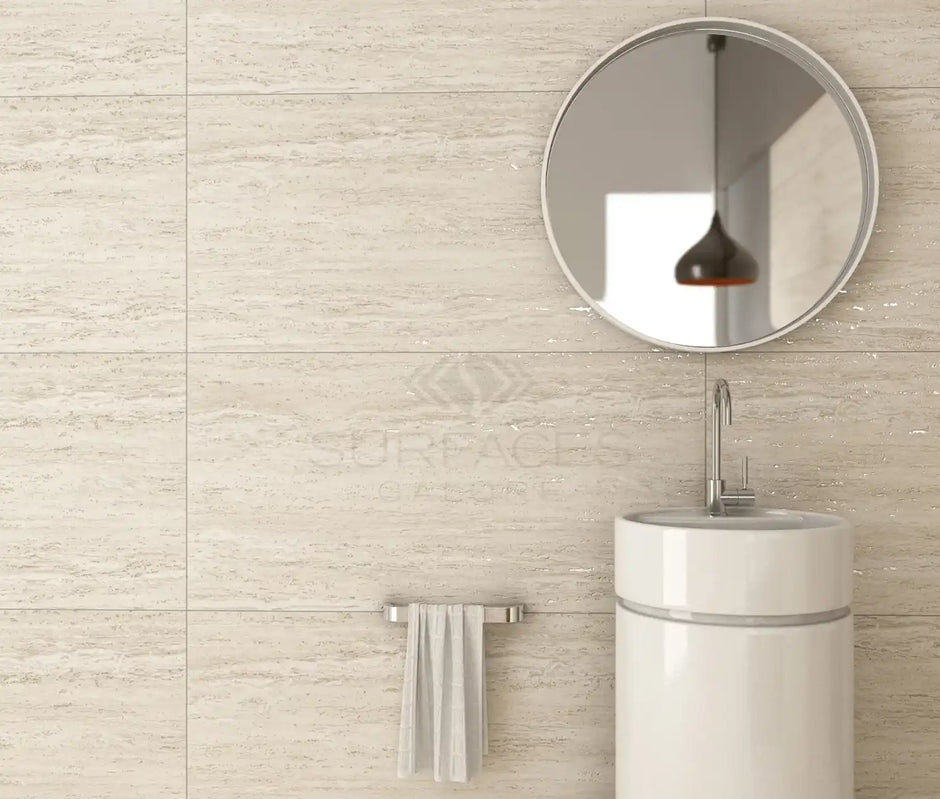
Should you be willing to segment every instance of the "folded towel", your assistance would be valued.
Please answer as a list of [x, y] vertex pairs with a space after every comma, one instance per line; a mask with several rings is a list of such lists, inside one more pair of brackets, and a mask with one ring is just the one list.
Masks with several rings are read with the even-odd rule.
[[407, 648], [405, 661], [398, 771], [398, 777], [409, 777], [426, 768], [432, 768], [435, 782], [467, 782], [481, 769], [483, 755], [488, 751], [486, 712], [485, 664], [483, 631], [484, 611], [483, 605], [433, 605], [414, 603], [409, 606]]

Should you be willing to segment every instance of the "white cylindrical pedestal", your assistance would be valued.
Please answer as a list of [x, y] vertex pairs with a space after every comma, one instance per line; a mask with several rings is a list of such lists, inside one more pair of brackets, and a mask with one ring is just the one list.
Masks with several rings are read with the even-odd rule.
[[639, 522], [642, 515], [618, 520], [616, 529], [617, 637], [617, 739], [616, 743], [617, 799], [853, 799], [853, 632], [849, 607], [852, 581], [852, 539], [850, 526], [838, 517], [804, 514], [800, 529], [773, 529], [773, 520], [748, 526], [737, 522], [737, 529], [716, 529], [717, 520], [699, 528]]

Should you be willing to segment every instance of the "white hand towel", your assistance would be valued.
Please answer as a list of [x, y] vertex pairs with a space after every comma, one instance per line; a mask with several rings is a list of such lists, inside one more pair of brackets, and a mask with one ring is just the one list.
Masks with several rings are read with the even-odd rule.
[[398, 771], [398, 777], [409, 777], [426, 768], [432, 768], [436, 782], [468, 782], [481, 768], [483, 755], [488, 751], [486, 709], [485, 663], [483, 630], [484, 608], [480, 605], [431, 605], [414, 603], [409, 606], [407, 649], [405, 663]]

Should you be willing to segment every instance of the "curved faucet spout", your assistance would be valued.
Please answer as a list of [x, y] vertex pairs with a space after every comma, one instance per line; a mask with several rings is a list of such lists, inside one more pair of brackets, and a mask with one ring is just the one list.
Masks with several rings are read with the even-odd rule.
[[721, 378], [715, 381], [712, 394], [712, 417], [711, 474], [708, 487], [707, 503], [709, 507], [709, 512], [715, 514], [724, 514], [724, 508], [720, 498], [724, 488], [721, 472], [721, 440], [722, 424], [732, 425], [732, 405], [729, 385], [725, 379]]
[[706, 502], [708, 512], [712, 515], [726, 515], [726, 504], [741, 505], [753, 505], [755, 496], [747, 487], [747, 478], [743, 488], [727, 492], [721, 474], [721, 439], [722, 425], [732, 425], [732, 403], [729, 385], [725, 379], [717, 379], [714, 384], [712, 395], [712, 416], [711, 475], [707, 481]]
[[713, 392], [713, 410], [715, 414], [720, 414], [722, 422], [727, 425], [732, 425], [732, 405], [729, 385], [725, 379], [720, 378], [715, 381]]

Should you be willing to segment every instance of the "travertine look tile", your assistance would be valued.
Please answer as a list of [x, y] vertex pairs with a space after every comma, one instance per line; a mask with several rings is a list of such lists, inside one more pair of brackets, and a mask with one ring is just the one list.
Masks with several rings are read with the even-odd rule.
[[888, 799], [895, 796], [910, 799], [936, 799], [940, 782], [940, 672], [940, 622], [937, 618], [899, 617], [859, 618], [856, 623], [856, 793], [857, 799]]
[[863, 3], [845, 0], [707, 0], [708, 15], [747, 19], [777, 28], [805, 43], [828, 61], [852, 87], [879, 87], [938, 86], [937, 57], [937, 41], [940, 34], [940, 6], [933, 0], [904, 0], [903, 4], [890, 0], [868, 0]]
[[0, 28], [0, 95], [133, 94], [183, 93], [185, 89], [185, 0], [70, 0], [66, 2], [37, 2], [33, 0], [4, 0]]
[[185, 795], [185, 621], [182, 613], [139, 613], [15, 611], [0, 613], [0, 716], [3, 720], [0, 738], [0, 795], [20, 799], [182, 799]]
[[[644, 350], [650, 348], [593, 315], [567, 283], [546, 244], [537, 192], [541, 147], [560, 95], [505, 95], [308, 98], [201, 98], [192, 102], [191, 343], [195, 349], [308, 350]], [[940, 137], [932, 120], [940, 103], [940, 91], [866, 91], [860, 95], [877, 136], [882, 180], [880, 215], [865, 259], [842, 294], [814, 320], [787, 336], [763, 346], [762, 351], [841, 349], [900, 350], [938, 349], [940, 338], [934, 316], [932, 269], [940, 225], [940, 196], [937, 191]], [[490, 114], [488, 126], [473, 127]]]
[[3, 200], [0, 219], [0, 351], [182, 351], [185, 345], [185, 99], [163, 98], [0, 99], [0, 161], [3, 173]]
[[74, 356], [17, 355], [0, 357], [0, 442], [7, 456], [0, 464], [0, 525], [3, 537], [3, 557], [0, 561], [0, 607], [128, 608], [183, 607], [185, 600], [185, 365], [183, 356]]
[[735, 474], [734, 459], [744, 454], [751, 455], [751, 481], [763, 505], [835, 512], [848, 517], [857, 528], [855, 609], [862, 613], [940, 613], [940, 585], [935, 566], [940, 554], [936, 523], [940, 509], [940, 429], [936, 421], [940, 402], [940, 354], [859, 354], [799, 355], [743, 353], [739, 356], [708, 356], [708, 379], [724, 377], [730, 381], [734, 405], [734, 425], [726, 430], [726, 471]]
[[[190, 785], [208, 799], [231, 799], [252, 796], [265, 785], [277, 784], [281, 795], [289, 797], [343, 791], [365, 799], [438, 795], [461, 788], [394, 779], [405, 628], [387, 624], [371, 614], [310, 614], [192, 613], [190, 625]], [[612, 789], [612, 715], [613, 617], [552, 615], [529, 616], [523, 626], [487, 628], [491, 752], [480, 780], [468, 787], [494, 797], [538, 790], [540, 796], [607, 797]], [[924, 799], [935, 796], [938, 768], [940, 719], [935, 712], [940, 627], [933, 618], [859, 618], [856, 623], [857, 793], [861, 799], [901, 796]]]
[[440, 785], [428, 779], [401, 781], [396, 776], [405, 626], [386, 624], [378, 614], [191, 613], [189, 636], [189, 782], [191, 795], [212, 799], [247, 799], [276, 787], [278, 797], [351, 796], [361, 799], [444, 796], [465, 789], [494, 799], [535, 795], [547, 799], [607, 799], [613, 794], [613, 615], [530, 615], [523, 624], [487, 629], [488, 695], [490, 750], [479, 778], [468, 786]]
[[613, 0], [589, 0], [575, 4], [561, 0], [450, 0], [446, 4], [427, 0], [388, 0], [380, 4], [366, 0], [329, 4], [290, 0], [266, 5], [247, 0], [189, 0], [189, 74], [191, 92], [264, 92], [498, 90], [568, 90], [585, 70], [610, 47], [652, 25], [702, 13], [702, 3], [679, 0], [643, 0], [626, 3]]
[[852, 350], [895, 351], [940, 349], [940, 327], [937, 323], [935, 265], [940, 242], [940, 132], [935, 120], [940, 114], [940, 90], [883, 90], [858, 93], [873, 130], [879, 158], [881, 197], [875, 229], [865, 257], [842, 293], [815, 319], [785, 337], [761, 347], [760, 351], [803, 350]]
[[591, 313], [557, 267], [545, 235], [540, 209], [539, 172], [544, 141], [562, 96], [553, 94], [418, 95], [330, 97], [193, 98], [190, 103], [190, 345], [195, 350], [387, 351], [440, 350], [530, 350], [651, 349]]
[[698, 504], [702, 497], [702, 363], [701, 356], [589, 354], [440, 356], [374, 355], [353, 356], [202, 355], [190, 357], [189, 576], [191, 608], [375, 609], [390, 598], [492, 601], [516, 597], [536, 609], [608, 611], [612, 603], [613, 518], [628, 509], [653, 505]]

